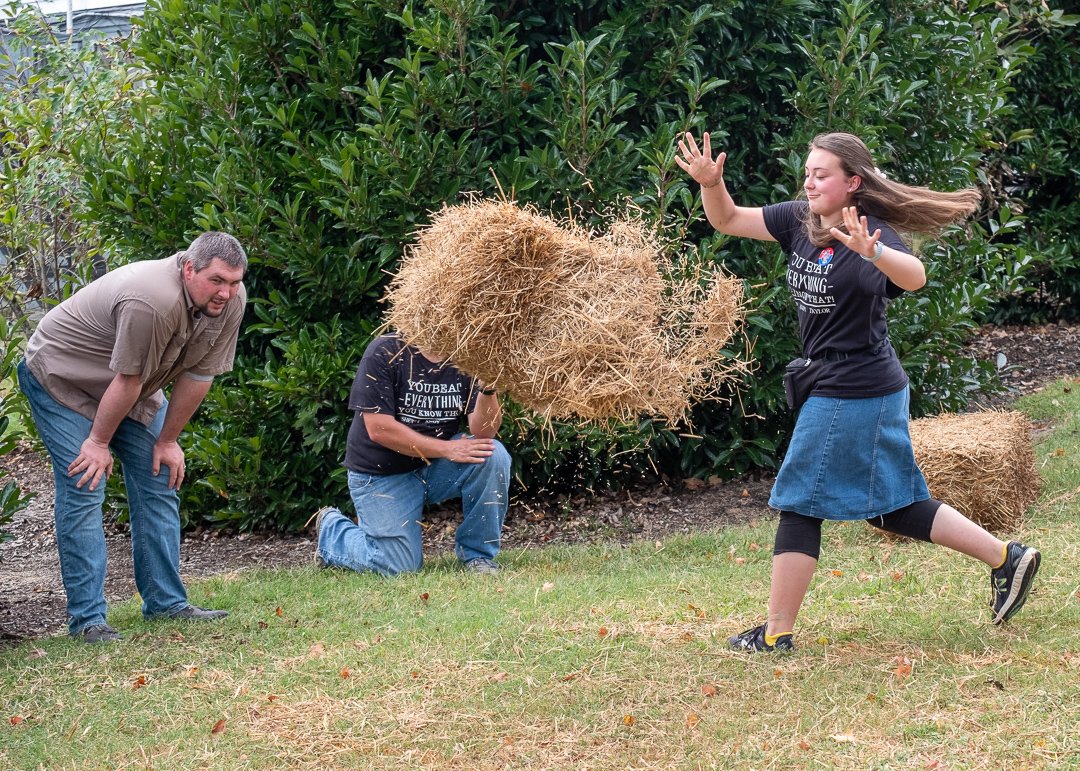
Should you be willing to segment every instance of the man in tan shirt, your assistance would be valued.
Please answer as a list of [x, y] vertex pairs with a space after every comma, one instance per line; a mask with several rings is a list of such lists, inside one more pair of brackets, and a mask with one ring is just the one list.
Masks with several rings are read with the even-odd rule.
[[[70, 634], [89, 642], [109, 642], [122, 637], [106, 623], [104, 588], [106, 553], [101, 514], [106, 480], [113, 469], [113, 452], [121, 460], [128, 497], [134, 572], [145, 616], [211, 621], [228, 614], [191, 605], [179, 573], [180, 523], [178, 489], [185, 475], [184, 455], [177, 438], [209, 390], [214, 376], [231, 370], [246, 298], [242, 281], [248, 260], [237, 239], [224, 233], [207, 232], [195, 239], [186, 251], [165, 259], [130, 263], [94, 281], [45, 314], [28, 343], [25, 360], [18, 366], [19, 385], [30, 403], [33, 419], [52, 460], [56, 489], [55, 520], [62, 575], [67, 595]], [[160, 390], [171, 383], [168, 401]]]

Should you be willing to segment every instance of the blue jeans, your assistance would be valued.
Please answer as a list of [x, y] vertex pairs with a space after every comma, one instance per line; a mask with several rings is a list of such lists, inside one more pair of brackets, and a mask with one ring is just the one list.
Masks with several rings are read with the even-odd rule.
[[439, 458], [416, 471], [393, 475], [373, 475], [349, 471], [348, 480], [351, 496], [358, 515], [358, 525], [334, 508], [323, 516], [318, 537], [318, 553], [327, 565], [361, 571], [371, 571], [390, 576], [403, 572], [419, 570], [423, 562], [421, 520], [425, 503], [435, 504], [454, 498], [462, 497], [464, 517], [456, 532], [455, 555], [464, 562], [479, 558], [493, 559], [499, 550], [502, 529], [508, 504], [510, 457], [502, 444], [496, 441], [493, 454], [482, 464], [458, 463]]
[[[69, 477], [67, 469], [90, 432], [93, 422], [54, 400], [28, 370], [24, 362], [20, 362], [17, 371], [20, 388], [30, 404], [33, 420], [52, 461], [55, 484], [54, 514], [61, 572], [66, 593], [70, 633], [76, 635], [88, 626], [106, 623], [107, 604], [103, 593], [106, 570], [106, 548], [102, 519], [105, 485], [103, 480], [95, 491], [75, 486], [81, 475]], [[129, 505], [132, 554], [136, 586], [143, 600], [142, 611], [147, 618], [176, 612], [188, 605], [187, 594], [179, 573], [180, 522], [178, 493], [168, 488], [169, 472], [163, 465], [157, 477], [152, 474], [152, 449], [164, 422], [166, 402], [148, 427], [127, 417], [122, 421], [109, 445], [122, 464]]]

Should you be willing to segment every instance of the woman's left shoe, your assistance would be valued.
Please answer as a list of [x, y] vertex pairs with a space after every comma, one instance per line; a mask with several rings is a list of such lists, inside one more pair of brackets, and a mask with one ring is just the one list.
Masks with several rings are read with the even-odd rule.
[[729, 645], [734, 650], [753, 652], [793, 651], [795, 647], [793, 641], [793, 635], [789, 633], [779, 635], [772, 646], [767, 643], [765, 638], [767, 623], [761, 625], [729, 638]]

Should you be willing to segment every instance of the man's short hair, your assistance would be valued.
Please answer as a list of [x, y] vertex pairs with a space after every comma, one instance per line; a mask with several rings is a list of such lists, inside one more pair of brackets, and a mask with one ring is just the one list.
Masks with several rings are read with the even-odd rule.
[[208, 267], [211, 261], [216, 258], [232, 268], [239, 268], [246, 271], [247, 259], [245, 250], [236, 238], [224, 232], [211, 231], [199, 235], [190, 245], [184, 253], [183, 260], [190, 263], [195, 271], [199, 272]]

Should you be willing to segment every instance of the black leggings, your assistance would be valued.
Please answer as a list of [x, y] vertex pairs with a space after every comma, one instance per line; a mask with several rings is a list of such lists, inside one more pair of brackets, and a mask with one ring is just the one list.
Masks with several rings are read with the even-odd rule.
[[[773, 551], [774, 555], [789, 552], [805, 554], [816, 559], [820, 557], [821, 527], [823, 520], [787, 511], [781, 511]], [[916, 502], [888, 514], [866, 520], [868, 524], [886, 531], [930, 543], [930, 534], [935, 516], [941, 502], [931, 498]]]

